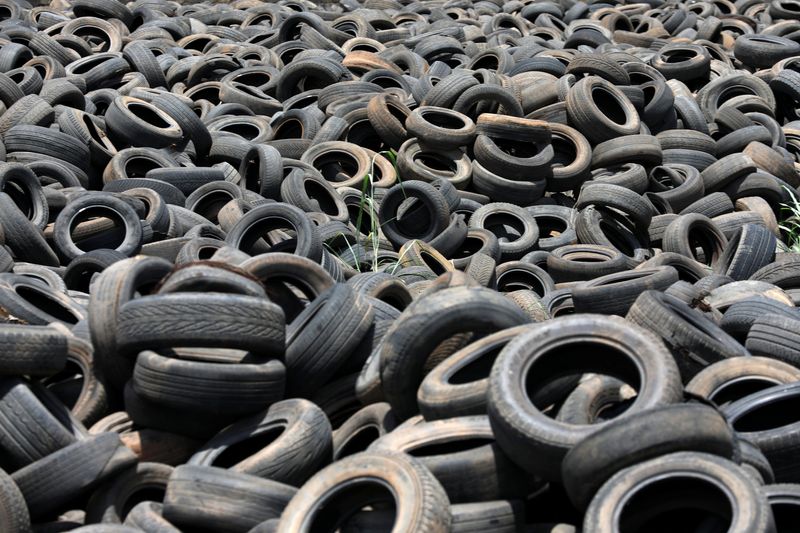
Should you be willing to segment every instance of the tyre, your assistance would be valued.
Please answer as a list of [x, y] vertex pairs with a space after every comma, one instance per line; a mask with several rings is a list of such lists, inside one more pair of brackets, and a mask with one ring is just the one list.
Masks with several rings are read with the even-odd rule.
[[583, 283], [573, 288], [572, 299], [576, 312], [583, 313], [591, 313], [625, 315], [641, 293], [647, 290], [663, 291], [678, 280], [678, 271], [669, 266], [662, 266], [649, 269], [641, 268], [632, 271], [610, 274]]
[[570, 500], [580, 509], [585, 509], [601, 486], [613, 475], [626, 468], [667, 454], [679, 452], [701, 452], [711, 454], [727, 459], [733, 459], [735, 448], [734, 435], [725, 418], [713, 408], [700, 404], [689, 403], [656, 408], [611, 422], [597, 432], [584, 439], [567, 454], [562, 465], [562, 474]]
[[267, 360], [262, 363], [241, 363], [235, 364], [185, 360], [162, 356], [146, 349], [137, 356], [133, 376], [133, 387], [138, 395], [152, 402], [185, 409], [237, 415], [243, 415], [256, 412], [284, 397], [286, 371], [284, 366], [278, 359]]
[[[726, 406], [723, 411], [734, 429], [757, 446], [765, 455], [773, 469], [776, 481], [794, 483], [800, 476], [792, 458], [795, 452], [800, 426], [795, 420], [792, 413], [785, 411], [786, 405], [790, 404], [800, 393], [800, 386], [797, 382], [784, 385], [777, 385], [749, 395]], [[782, 415], [769, 417], [770, 413], [780, 413]]]
[[[529, 400], [531, 394], [564, 375], [594, 372], [635, 381], [640, 388], [636, 400], [622, 417], [652, 407], [676, 402], [680, 396], [681, 386], [676, 364], [662, 343], [650, 333], [619, 318], [596, 315], [578, 315], [554, 319], [535, 326], [506, 345], [493, 366], [489, 384], [488, 411], [497, 442], [510, 458], [527, 471], [557, 481], [561, 476], [560, 467], [564, 456], [573, 446], [603, 426], [599, 424], [590, 426], [576, 426], [558, 422], [548, 417]], [[587, 351], [570, 349], [570, 345], [587, 347], [592, 345], [606, 354], [603, 358], [586, 357]], [[538, 364], [544, 370], [540, 373], [532, 371]]]
[[266, 520], [278, 517], [296, 493], [296, 489], [278, 482], [259, 478], [254, 476], [213, 467], [183, 465], [174, 469], [169, 479], [163, 505], [163, 518], [181, 528], [210, 528], [222, 532], [245, 532]]
[[783, 362], [765, 357], [754, 356], [752, 357], [736, 357], [722, 360], [709, 366], [696, 375], [686, 386], [686, 391], [692, 394], [700, 396], [712, 401], [716, 404], [722, 406], [745, 397], [755, 392], [778, 385], [792, 383], [800, 381], [800, 369]]
[[328, 381], [352, 353], [365, 336], [373, 322], [374, 312], [365, 298], [354, 291], [348, 284], [338, 284], [321, 294], [302, 312], [287, 327], [286, 350], [286, 361], [288, 373], [288, 389], [292, 395], [307, 396]]
[[306, 400], [290, 399], [274, 404], [265, 412], [242, 419], [219, 433], [210, 440], [191, 457], [187, 464], [203, 466], [213, 466], [278, 481], [294, 486], [300, 486], [317, 470], [331, 460], [331, 427], [325, 414], [314, 404]]
[[[144, 349], [176, 347], [225, 347], [252, 351], [263, 356], [282, 356], [284, 348], [284, 323], [282, 310], [276, 305], [262, 298], [220, 293], [173, 293], [143, 297], [128, 302], [120, 307], [118, 323], [118, 347], [124, 353], [137, 353]], [[208, 323], [209, 309], [213, 309], [215, 314], [212, 321]]]
[[[522, 311], [509, 300], [488, 289], [474, 289], [456, 287], [439, 291], [412, 303], [395, 322], [386, 334], [378, 353], [383, 393], [398, 418], [404, 420], [419, 412], [416, 397], [417, 390], [424, 376], [424, 366], [428, 357], [441, 342], [458, 333], [469, 331], [489, 333], [526, 323], [527, 318]], [[426, 335], [417, 334], [423, 326], [432, 334]]]
[[[427, 470], [416, 460], [404, 454], [384, 452], [363, 452], [338, 461], [319, 472], [301, 488], [283, 513], [277, 531], [281, 533], [313, 531], [314, 524], [346, 524], [348, 519], [368, 502], [394, 502], [396, 517], [393, 529], [405, 533], [445, 533], [449, 531], [451, 520], [448, 500], [443, 488]], [[357, 492], [347, 497], [341, 497], [357, 485], [366, 486], [372, 485], [372, 490], [366, 494]], [[326, 511], [321, 508], [327, 502]]]
[[121, 443], [119, 435], [112, 433], [102, 433], [83, 440], [78, 441], [14, 472], [12, 478], [19, 488], [32, 514], [32, 519], [40, 519], [61, 508], [77, 495], [84, 494], [93, 486], [136, 464], [136, 456]]
[[[406, 428], [397, 429], [372, 443], [367, 451], [402, 452], [418, 459], [437, 479], [443, 486], [451, 503], [463, 503], [503, 499], [527, 490], [529, 483], [527, 474], [520, 472], [493, 440], [492, 433], [487, 416], [459, 417], [417, 424]], [[429, 451], [443, 445], [450, 447], [453, 451], [429, 455]]]
[[[679, 529], [694, 527], [695, 520], [713, 522], [715, 527], [745, 531], [774, 532], [774, 521], [765, 497], [753, 479], [732, 462], [709, 454], [690, 452], [679, 452], [650, 460], [620, 471], [606, 482], [592, 501], [584, 517], [584, 527], [600, 532], [610, 532], [631, 527], [635, 529], [654, 523], [664, 524], [669, 522], [670, 526]], [[676, 508], [695, 510], [696, 514], [680, 513], [671, 513]], [[621, 502], [630, 502], [623, 511]], [[719, 513], [720, 504], [725, 511]]]
[[683, 380], [687, 382], [704, 368], [713, 363], [727, 358], [750, 355], [748, 351], [699, 311], [672, 296], [654, 291], [646, 291], [639, 296], [625, 317], [633, 323], [646, 328], [660, 336], [672, 353], [680, 369]]

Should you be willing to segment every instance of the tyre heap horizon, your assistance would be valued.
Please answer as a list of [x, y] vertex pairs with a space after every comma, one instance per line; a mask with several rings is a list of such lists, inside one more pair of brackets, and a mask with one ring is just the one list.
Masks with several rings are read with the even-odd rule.
[[0, 0], [0, 532], [169, 533], [529, 533], [796, 532], [800, 521], [800, 132], [800, 0], [647, 1], [349, 0], [316, 4], [306, 0], [181, 4], [166, 0], [59, 0], [34, 8], [25, 0]]

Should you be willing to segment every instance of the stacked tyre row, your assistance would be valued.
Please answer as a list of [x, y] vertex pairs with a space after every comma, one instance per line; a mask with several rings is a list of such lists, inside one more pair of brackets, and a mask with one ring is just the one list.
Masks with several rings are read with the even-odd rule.
[[297, 0], [183, 5], [168, 1], [54, 0], [48, 7], [0, 0], [0, 529], [4, 532], [430, 532], [795, 531], [800, 517], [800, 236], [800, 173], [800, 4], [792, 0], [634, 3], [348, 0], [328, 6]]

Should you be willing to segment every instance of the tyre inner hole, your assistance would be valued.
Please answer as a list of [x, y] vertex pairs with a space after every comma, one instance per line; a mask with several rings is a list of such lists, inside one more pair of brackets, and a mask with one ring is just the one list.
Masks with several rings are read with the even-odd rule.
[[717, 259], [719, 252], [711, 235], [702, 228], [691, 228], [688, 233], [688, 241], [691, 249], [697, 261], [707, 265], [711, 265]]
[[428, 152], [419, 152], [413, 156], [413, 161], [427, 171], [442, 175], [455, 175], [457, 170], [457, 166], [455, 162], [443, 156], [442, 156]]
[[548, 216], [537, 216], [535, 217], [538, 227], [539, 225], [540, 236], [545, 238], [550, 237], [557, 237], [561, 236], [563, 232], [567, 230], [568, 226], [566, 222], [559, 218]]
[[407, 114], [399, 107], [395, 104], [391, 102], [387, 101], [386, 103], [386, 107], [392, 117], [400, 123], [401, 125], [404, 124], [407, 117]]
[[[20, 84], [25, 78], [25, 72], [19, 72], [12, 74], [8, 75], [15, 83]], [[3, 18], [1, 14], [0, 15], [0, 19]], [[0, 13], [2, 13], [1, 10]]]
[[[279, 54], [281, 61], [285, 64], [290, 63], [298, 54], [304, 50], [303, 48], [297, 47], [295, 48], [288, 48]], [[298, 94], [303, 91], [298, 91], [293, 94]]]
[[206, 37], [200, 36], [194, 36], [193, 38], [188, 40], [183, 45], [185, 49], [190, 50], [195, 50], [201, 52], [212, 39]]
[[83, 61], [72, 68], [72, 74], [84, 74], [100, 64], [106, 61], [108, 58], [101, 56], [91, 56], [87, 60]]
[[648, 269], [646, 270], [642, 270], [622, 272], [618, 273], [615, 277], [609, 280], [605, 280], [589, 282], [593, 286], [604, 286], [627, 282], [631, 280], [639, 279], [654, 275], [656, 273], [652, 270]]
[[219, 128], [219, 131], [228, 132], [250, 141], [261, 135], [261, 129], [255, 125], [248, 122], [233, 122], [233, 123], [225, 125]]
[[283, 434], [286, 429], [287, 421], [280, 421], [281, 425], [262, 431], [248, 438], [246, 438], [228, 446], [225, 450], [212, 460], [211, 465], [222, 468], [229, 468], [233, 467], [264, 449], [270, 445]]
[[636, 238], [631, 232], [612, 219], [602, 218], [599, 223], [600, 229], [612, 246], [627, 256], [633, 256], [638, 245]]
[[613, 24], [612, 31], [620, 30], [623, 31], [632, 31], [633, 29], [632, 24], [628, 18], [623, 16], [613, 18]]
[[[371, 45], [368, 43], [362, 43], [351, 47], [350, 50], [353, 51], [362, 51], [374, 53], [380, 52], [376, 47]], [[372, 79], [371, 82], [376, 83], [377, 79], [383, 80], [392, 79], [388, 77], [378, 77]]]
[[219, 247], [211, 246], [201, 246], [197, 252], [197, 256], [199, 260], [210, 260], [217, 251], [218, 251]]
[[33, 62], [33, 59], [29, 64], [29, 66], [33, 68], [44, 78], [48, 75], [48, 68], [44, 64], [37, 62]]
[[155, 109], [148, 105], [136, 102], [129, 102], [127, 106], [130, 112], [136, 117], [152, 126], [162, 129], [170, 128], [171, 124], [159, 113]]
[[402, 312], [408, 305], [408, 303], [401, 294], [398, 294], [391, 290], [387, 290], [376, 296], [375, 297], [380, 300], [394, 308]]
[[508, 155], [519, 158], [530, 158], [535, 156], [540, 153], [542, 147], [534, 143], [530, 142], [500, 138], [492, 138], [492, 140], [499, 150]]
[[[346, 141], [375, 152], [379, 152], [383, 151], [385, 147], [381, 138], [376, 132], [374, 128], [367, 118], [358, 120], [351, 124], [346, 133], [345, 140]], [[377, 164], [374, 169], [377, 171]]]
[[539, 297], [543, 297], [547, 291], [541, 280], [534, 273], [521, 269], [511, 269], [497, 277], [497, 287], [499, 292], [512, 292], [518, 290], [529, 290], [535, 292]]
[[654, 78], [647, 74], [642, 72], [632, 72], [628, 74], [632, 85], [638, 85], [640, 86], [646, 83], [650, 82], [655, 81]]
[[362, 208], [360, 204], [347, 202], [346, 205], [349, 214], [350, 222], [354, 224], [359, 232], [364, 235], [368, 235], [372, 231], [373, 223], [374, 222], [369, 208]]
[[273, 131], [273, 139], [295, 139], [302, 138], [304, 131], [303, 124], [296, 118], [289, 118], [278, 125]]
[[316, 94], [310, 94], [296, 99], [292, 101], [289, 105], [285, 105], [284, 110], [287, 111], [295, 109], [301, 109], [305, 108], [314, 104], [319, 100]]
[[671, 190], [681, 185], [685, 180], [685, 176], [677, 172], [661, 168], [657, 168], [652, 171], [652, 177], [655, 182], [663, 187], [664, 190]]
[[251, 87], [247, 85], [241, 84], [237, 84], [236, 89], [245, 94], [252, 97], [260, 99], [265, 99], [266, 95], [254, 87]]
[[618, 525], [620, 533], [629, 533], [645, 531], [653, 533], [671, 533], [677, 531], [691, 531], [724, 532], [729, 531], [734, 515], [730, 500], [723, 490], [703, 478], [677, 473], [672, 476], [660, 479], [656, 478], [642, 485], [627, 499], [618, 516]]
[[695, 51], [686, 49], [676, 49], [662, 52], [662, 56], [665, 62], [672, 64], [685, 62], [693, 59], [699, 55]]
[[437, 111], [429, 111], [427, 112], [423, 111], [422, 116], [426, 121], [435, 126], [440, 128], [457, 130], [465, 127], [465, 122], [457, 116], [450, 115], [450, 114]]
[[485, 55], [477, 61], [472, 64], [472, 70], [487, 69], [496, 71], [499, 66], [499, 59], [496, 55], [492, 54]]
[[483, 240], [472, 236], [467, 236], [459, 249], [451, 256], [455, 259], [462, 259], [470, 257], [481, 250], [483, 248], [484, 244]]
[[635, 394], [633, 397], [619, 400], [620, 401], [611, 401], [599, 406], [594, 414], [594, 422], [596, 423], [613, 419], [621, 415], [628, 410], [628, 409], [636, 400]]
[[293, 280], [284, 278], [273, 278], [265, 281], [264, 284], [265, 291], [269, 299], [281, 307], [284, 311], [287, 324], [291, 323], [305, 308], [309, 300], [313, 300], [313, 290], [305, 289]]
[[79, 213], [72, 219], [69, 229], [69, 233], [75, 245], [81, 250], [85, 252], [97, 249], [115, 249], [124, 243], [127, 230], [124, 220], [116, 211], [104, 206], [92, 206]]
[[375, 441], [380, 437], [380, 433], [376, 425], [370, 424], [358, 429], [345, 443], [340, 449], [337, 457], [342, 458], [365, 450]]
[[401, 203], [397, 210], [396, 220], [396, 224], [404, 235], [412, 238], [423, 236], [427, 231], [432, 223], [431, 214], [424, 204], [416, 198], [410, 197]]
[[317, 204], [321, 212], [330, 215], [339, 215], [339, 207], [330, 193], [323, 185], [312, 179], [307, 180], [304, 180], [303, 185], [306, 195]]
[[671, 264], [672, 267], [675, 268], [678, 273], [678, 278], [682, 281], [686, 281], [693, 284], [701, 279], [701, 276], [698, 276], [697, 272], [693, 270], [685, 265], [679, 264]]
[[336, 150], [327, 152], [318, 157], [313, 161], [313, 165], [322, 175], [327, 181], [340, 182], [348, 180], [356, 176], [359, 169], [358, 163], [353, 155], [343, 151]]
[[326, 77], [312, 76], [308, 76], [303, 79], [300, 85], [302, 86], [302, 90], [297, 92], [303, 92], [311, 90], [319, 89], [323, 89], [330, 85], [330, 81]]
[[405, 449], [404, 452], [414, 457], [420, 458], [451, 454], [462, 452], [467, 452], [483, 446], [493, 444], [495, 439], [478, 437], [470, 437], [467, 436], [450, 439], [446, 439], [441, 442], [434, 443]]
[[622, 125], [627, 122], [627, 117], [625, 111], [617, 98], [604, 87], [600, 86], [592, 89], [591, 94], [592, 99], [597, 108], [609, 119], [616, 124]]
[[721, 405], [735, 401], [757, 392], [780, 384], [779, 382], [765, 377], [747, 376], [725, 382], [711, 392], [708, 399], [714, 401], [717, 405]]
[[274, 18], [272, 14], [268, 13], [262, 15], [256, 16], [251, 20], [250, 25], [264, 25], [270, 27], [274, 26]]
[[657, 86], [651, 83], [652, 84], [648, 84], [641, 86], [644, 98], [645, 107], [650, 104], [654, 101], [657, 95]]
[[280, 251], [292, 253], [296, 250], [297, 241], [295, 227], [287, 220], [275, 216], [256, 222], [245, 231], [241, 238], [239, 249], [253, 255], [263, 253]]
[[81, 118], [83, 123], [90, 135], [90, 137], [102, 147], [108, 150], [114, 150], [116, 149], [108, 137], [97, 127], [88, 114], [84, 114]]
[[202, 99], [205, 99], [215, 105], [219, 105], [221, 101], [219, 94], [219, 87], [216, 85], [210, 85], [206, 86], [199, 86], [187, 92], [185, 96], [189, 97], [194, 101], [198, 101]]
[[564, 167], [573, 163], [577, 158], [577, 152], [575, 144], [572, 141], [558, 133], [553, 133], [551, 142], [554, 152], [554, 156], [550, 164], [555, 167]]
[[424, 263], [438, 276], [446, 273], [447, 269], [434, 257], [425, 250], [420, 251], [420, 256]]
[[71, 289], [89, 293], [91, 283], [95, 276], [102, 272], [103, 267], [98, 265], [87, 265], [79, 271], [73, 280], [70, 287]]
[[83, 39], [89, 44], [93, 52], [106, 52], [110, 47], [110, 38], [108, 34], [100, 29], [88, 26], [84, 26], [72, 33], [76, 36]]
[[99, 94], [92, 98], [91, 99], [95, 105], [97, 114], [105, 115], [112, 101], [104, 96], [106, 95]]
[[446, 382], [453, 385], [461, 385], [475, 382], [489, 377], [493, 365], [497, 357], [505, 344], [505, 342], [482, 353], [475, 359], [456, 371]]
[[161, 502], [164, 500], [166, 487], [153, 484], [154, 485], [146, 485], [130, 494], [125, 501], [120, 513], [120, 517], [123, 521], [125, 518], [136, 505], [143, 502]]
[[561, 378], [574, 375], [578, 372], [605, 375], [616, 378], [628, 385], [637, 393], [641, 387], [641, 380], [638, 368], [624, 348], [619, 345], [578, 337], [571, 340], [565, 340], [549, 349], [531, 366], [526, 370], [523, 377], [526, 394], [533, 405], [541, 411], [550, 406], [537, 394], [550, 384]]
[[[253, 158], [245, 159], [243, 163], [243, 167], [240, 172], [244, 179], [246, 189], [255, 192], [260, 192], [261, 184], [261, 159], [259, 155], [257, 155]], [[284, 179], [294, 170], [288, 166], [283, 169]]]
[[47, 377], [40, 382], [61, 401], [68, 409], [74, 407], [77, 402], [83, 387], [84, 378], [82, 369], [73, 361], [68, 359], [64, 369], [55, 375]]
[[69, 309], [56, 300], [52, 298], [46, 293], [35, 288], [21, 285], [15, 287], [15, 291], [20, 297], [33, 306], [53, 317], [59, 321], [71, 324], [75, 324], [79, 321], [79, 317], [75, 316]]
[[234, 198], [231, 193], [225, 190], [212, 191], [203, 196], [198, 200], [193, 209], [194, 212], [203, 216], [218, 225], [218, 216], [221, 209]]
[[522, 220], [513, 215], [504, 213], [495, 213], [487, 216], [484, 220], [483, 227], [495, 235], [500, 242], [512, 242], [521, 238], [525, 231], [525, 226]]
[[798, 414], [798, 408], [800, 408], [800, 396], [792, 396], [776, 400], [768, 404], [756, 407], [745, 413], [744, 415], [733, 421], [733, 426], [735, 430], [743, 432], [753, 432], [770, 430], [796, 423], [800, 417]]
[[396, 520], [396, 498], [394, 492], [387, 483], [377, 478], [364, 477], [351, 480], [339, 486], [335, 492], [329, 494], [315, 505], [305, 520], [302, 529], [311, 533], [332, 533], [348, 531], [348, 524], [351, 520], [355, 523], [359, 515], [364, 515], [366, 511], [381, 511], [381, 518], [385, 520], [377, 531], [391, 531]]
[[609, 261], [611, 258], [604, 255], [598, 253], [576, 252], [572, 252], [570, 253], [563, 254], [562, 258], [567, 261], [583, 263], [597, 263]]
[[[400, 81], [395, 78], [391, 76], [382, 76], [374, 76], [368, 81], [386, 89], [407, 89]], [[352, 49], [357, 50], [363, 47], [357, 46]], [[402, 119], [399, 124], [403, 124], [406, 122]], [[365, 51], [369, 52], [372, 50], [367, 50]], [[389, 111], [391, 112], [391, 108]]]
[[34, 209], [30, 194], [26, 191], [25, 187], [14, 179], [7, 180], [7, 182], [3, 190], [11, 198], [14, 203], [27, 218], [31, 220], [34, 215]]
[[775, 522], [776, 527], [776, 531], [792, 531], [800, 522], [800, 505], [792, 502], [770, 502], [770, 504]]
[[723, 103], [737, 96], [749, 96], [754, 95], [753, 91], [747, 87], [740, 85], [733, 85], [727, 88], [722, 91], [717, 99], [717, 103], [718, 107]]
[[234, 76], [232, 81], [239, 83], [246, 87], [261, 87], [269, 83], [272, 79], [272, 75], [267, 72], [255, 71], [252, 71]]
[[148, 171], [162, 167], [158, 162], [146, 157], [132, 157], [124, 164], [124, 169], [125, 177], [130, 178], [144, 178]]

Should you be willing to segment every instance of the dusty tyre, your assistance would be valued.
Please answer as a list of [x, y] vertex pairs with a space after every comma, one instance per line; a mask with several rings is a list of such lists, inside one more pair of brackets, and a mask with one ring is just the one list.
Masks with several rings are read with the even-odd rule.
[[571, 500], [578, 508], [585, 509], [594, 495], [607, 479], [620, 470], [665, 454], [682, 451], [705, 452], [729, 459], [734, 456], [735, 446], [734, 435], [725, 418], [715, 409], [699, 404], [680, 404], [653, 409], [614, 421], [582, 441], [568, 453], [562, 466], [565, 487]]
[[[603, 425], [579, 426], [562, 423], [549, 418], [531, 401], [530, 396], [559, 376], [589, 372], [610, 375], [640, 386], [636, 400], [623, 416], [649, 408], [680, 401], [681, 387], [677, 366], [664, 345], [649, 332], [617, 317], [587, 314], [554, 319], [535, 326], [506, 345], [493, 366], [489, 384], [488, 411], [497, 442], [512, 459], [527, 471], [556, 481], [561, 477], [560, 466], [564, 456], [576, 444], [599, 429]], [[592, 346], [606, 355], [601, 358], [586, 358], [584, 349], [573, 349], [579, 346]], [[541, 373], [534, 371], [537, 366], [544, 369]]]
[[[774, 531], [773, 517], [766, 498], [753, 479], [728, 460], [702, 453], [681, 452], [653, 459], [620, 471], [604, 484], [591, 503], [584, 518], [584, 527], [590, 531], [605, 532], [644, 528], [653, 523], [663, 524], [668, 521], [675, 529], [692, 528], [692, 518], [686, 524], [682, 520], [692, 513], [673, 513], [674, 509], [694, 509], [704, 519], [723, 530], [766, 532]], [[623, 502], [628, 503], [623, 511]]]
[[[403, 454], [387, 452], [364, 452], [343, 459], [322, 470], [306, 483], [288, 505], [281, 518], [277, 533], [311, 532], [316, 524], [333, 524], [344, 525], [351, 516], [368, 502], [395, 503], [395, 521], [392, 531], [399, 533], [448, 533], [451, 521], [448, 499], [443, 488], [435, 479], [418, 461]], [[354, 490], [358, 487], [371, 486], [371, 491], [366, 494]]]

